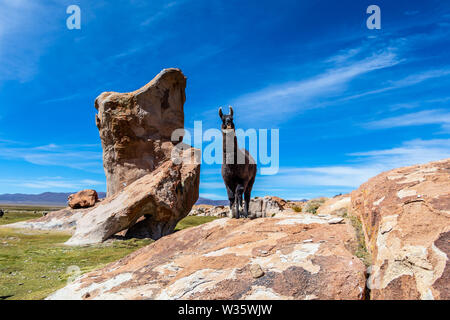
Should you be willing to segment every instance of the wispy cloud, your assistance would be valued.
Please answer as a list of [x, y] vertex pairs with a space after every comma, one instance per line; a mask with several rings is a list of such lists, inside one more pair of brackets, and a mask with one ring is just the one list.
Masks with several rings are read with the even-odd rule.
[[1, 179], [0, 182], [2, 184], [6, 184], [12, 186], [24, 188], [37, 189], [42, 189], [43, 191], [56, 190], [76, 191], [77, 190], [89, 188], [93, 188], [105, 185], [104, 181], [100, 181], [88, 179], [78, 180], [67, 179], [60, 177], [39, 177], [41, 178], [29, 179]]
[[150, 25], [163, 19], [173, 12], [170, 11], [181, 5], [187, 1], [178, 0], [176, 1], [172, 1], [167, 3], [162, 6], [162, 8], [152, 15], [140, 23], [141, 28], [142, 27], [146, 27]]
[[[292, 113], [299, 110], [310, 108], [313, 101], [317, 98], [321, 98], [332, 95], [340, 95], [348, 83], [357, 77], [375, 70], [392, 67], [400, 62], [396, 54], [390, 50], [383, 51], [352, 63], [348, 66], [341, 67], [341, 66], [329, 69], [315, 77], [299, 81], [286, 83], [281, 85], [266, 88], [253, 93], [242, 96], [232, 103], [237, 107], [247, 110], [248, 114], [254, 115], [253, 110], [259, 114], [258, 121], [263, 116], [271, 115], [276, 117], [282, 113], [282, 117], [286, 119], [286, 113]], [[333, 58], [340, 61], [345, 58]], [[273, 121], [275, 120], [272, 116], [269, 120]]]
[[72, 100], [77, 98], [81, 96], [80, 95], [79, 93], [75, 94], [74, 94], [62, 97], [54, 98], [42, 101], [41, 104], [44, 104], [64, 102]]
[[446, 110], [440, 109], [434, 110], [426, 110], [413, 113], [404, 114], [399, 116], [391, 117], [366, 123], [364, 126], [370, 129], [380, 129], [400, 127], [411, 126], [415, 126], [433, 124], [437, 124], [442, 125], [443, 130], [450, 125], [450, 112]]
[[405, 77], [401, 79], [393, 81], [389, 81], [387, 85], [377, 89], [373, 90], [364, 91], [364, 92], [351, 95], [339, 100], [341, 102], [352, 100], [372, 95], [383, 93], [394, 90], [412, 86], [419, 84], [425, 81], [439, 78], [449, 76], [450, 74], [450, 69], [446, 68], [448, 69], [443, 69], [423, 71], [412, 74]]
[[71, 145], [58, 145], [52, 144], [26, 147], [22, 145], [4, 143], [0, 145], [0, 157], [7, 159], [20, 159], [32, 164], [48, 166], [59, 166], [72, 168], [95, 173], [102, 173], [102, 154], [98, 145], [85, 144]]
[[212, 193], [200, 193], [199, 196], [205, 198], [209, 199], [214, 200], [224, 199], [223, 195]]
[[267, 186], [274, 190], [281, 190], [282, 195], [295, 190], [310, 190], [317, 186], [321, 187], [315, 196], [324, 195], [323, 187], [338, 187], [345, 191], [349, 191], [358, 187], [363, 183], [372, 177], [384, 171], [390, 170], [395, 168], [449, 158], [450, 156], [450, 139], [441, 139], [425, 140], [417, 139], [404, 142], [401, 146], [389, 149], [375, 150], [353, 153], [349, 154], [350, 158], [347, 164], [332, 165], [328, 166], [312, 167], [281, 168], [279, 172], [276, 176], [260, 176], [258, 182], [259, 188]]

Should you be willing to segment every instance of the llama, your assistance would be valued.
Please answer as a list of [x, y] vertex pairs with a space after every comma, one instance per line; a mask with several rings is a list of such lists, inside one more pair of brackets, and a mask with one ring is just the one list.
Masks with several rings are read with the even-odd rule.
[[233, 120], [233, 110], [230, 105], [230, 115], [224, 115], [221, 108], [219, 108], [219, 115], [222, 121], [221, 127], [223, 138], [223, 152], [222, 175], [227, 191], [232, 217], [236, 218], [240, 217], [239, 207], [242, 206], [243, 194], [245, 203], [244, 212], [244, 217], [248, 218], [248, 210], [251, 197], [251, 192], [255, 179], [257, 170], [257, 166], [254, 160], [248, 151], [244, 149], [240, 150], [237, 144], [237, 140], [235, 132], [235, 126]]

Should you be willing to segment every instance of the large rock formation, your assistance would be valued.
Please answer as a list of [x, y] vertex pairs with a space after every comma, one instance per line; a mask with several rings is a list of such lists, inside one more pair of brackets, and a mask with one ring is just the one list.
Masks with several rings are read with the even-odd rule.
[[274, 217], [251, 220], [222, 218], [203, 225], [174, 233], [159, 240], [102, 269], [88, 273], [50, 296], [49, 299], [363, 299], [365, 294], [365, 265], [352, 254], [356, 245], [355, 233], [349, 224], [330, 224], [331, 216], [320, 217], [309, 214], [297, 214], [291, 211], [280, 213]]
[[68, 204], [72, 209], [85, 208], [91, 207], [95, 205], [95, 204], [98, 200], [98, 195], [96, 191], [91, 189], [87, 189], [78, 192], [74, 194], [69, 195], [68, 200]]
[[351, 194], [352, 204], [352, 213], [357, 215], [362, 222], [368, 248], [372, 256], [373, 267], [369, 268], [370, 276], [368, 284], [371, 290], [371, 299], [450, 299], [450, 266], [449, 262], [450, 244], [450, 159], [397, 169], [383, 173], [371, 179]]
[[180, 128], [184, 128], [184, 114], [183, 107], [185, 100], [186, 79], [180, 70], [171, 68], [162, 70], [153, 80], [143, 87], [133, 92], [128, 93], [104, 92], [95, 100], [95, 106], [98, 111], [96, 118], [96, 123], [99, 130], [103, 149], [103, 161], [107, 183], [107, 197], [113, 196], [126, 186], [154, 170], [163, 162], [170, 158], [170, 154], [172, 147], [171, 136], [173, 131]]
[[[100, 242], [122, 230], [128, 236], [143, 236], [157, 239], [172, 232], [178, 221], [187, 215], [198, 198], [200, 169], [199, 153], [189, 146], [176, 147], [180, 141], [170, 141], [173, 131], [184, 127], [184, 108], [186, 79], [179, 69], [165, 69], [149, 83], [140, 89], [130, 93], [121, 93], [107, 92], [100, 95], [95, 102], [98, 113], [96, 121], [99, 130], [103, 148], [104, 167], [106, 175], [108, 192], [105, 200], [88, 209], [74, 209], [68, 208], [49, 214], [43, 218], [16, 224], [12, 227], [27, 227], [39, 229], [50, 229], [67, 230], [74, 233], [68, 243], [74, 245]], [[89, 201], [81, 201], [80, 195], [74, 195], [68, 203], [75, 208], [86, 206]]]
[[74, 245], [100, 242], [122, 230], [129, 229], [126, 233], [129, 237], [135, 234], [156, 239], [173, 232], [177, 222], [187, 215], [198, 198], [200, 167], [199, 155], [191, 148], [185, 145], [179, 150], [174, 149], [182, 138], [172, 141], [173, 131], [184, 128], [184, 116], [183, 107], [185, 96], [186, 79], [179, 69], [165, 69], [149, 83], [140, 89], [130, 93], [119, 93], [109, 92], [103, 93], [94, 101], [97, 109], [96, 121], [102, 142], [104, 167], [107, 180], [107, 199], [79, 221], [74, 236], [66, 243]]

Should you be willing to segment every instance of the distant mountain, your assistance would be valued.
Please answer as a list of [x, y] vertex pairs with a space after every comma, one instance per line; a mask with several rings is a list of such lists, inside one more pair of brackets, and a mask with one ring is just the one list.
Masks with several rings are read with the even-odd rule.
[[205, 198], [199, 197], [196, 203], [196, 205], [204, 204], [207, 205], [220, 206], [220, 205], [224, 206], [229, 204], [229, 201], [227, 200], [213, 200]]
[[[59, 205], [63, 206], [67, 204], [67, 199], [69, 195], [76, 192], [66, 193], [45, 192], [40, 194], [0, 194], [0, 203], [15, 204], [52, 205]], [[104, 198], [107, 194], [104, 192], [98, 192], [99, 198]]]
[[[45, 192], [40, 194], [0, 194], [0, 203], [7, 204], [18, 204], [41, 205], [50, 205], [63, 206], [67, 205], [67, 199], [69, 195], [76, 192], [66, 193]], [[229, 204], [229, 200], [213, 200], [201, 197], [199, 197], [196, 203], [197, 205], [202, 204], [217, 206], [225, 206]], [[104, 192], [98, 192], [99, 198], [106, 198], [106, 193]], [[292, 200], [295, 201], [308, 201], [305, 199], [303, 200]]]

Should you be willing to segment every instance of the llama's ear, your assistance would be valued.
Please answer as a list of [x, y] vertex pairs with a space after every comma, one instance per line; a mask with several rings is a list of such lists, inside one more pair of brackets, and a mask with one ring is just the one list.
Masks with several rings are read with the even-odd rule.
[[229, 107], [230, 111], [230, 116], [233, 117], [233, 109], [230, 105]]
[[223, 114], [222, 109], [220, 106], [219, 111], [219, 116], [222, 120]]

